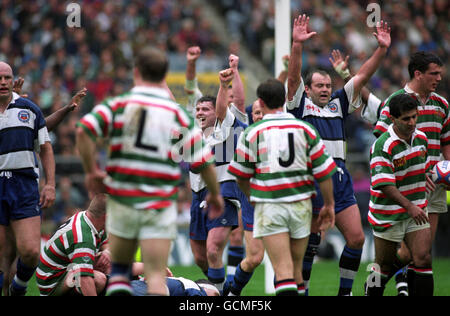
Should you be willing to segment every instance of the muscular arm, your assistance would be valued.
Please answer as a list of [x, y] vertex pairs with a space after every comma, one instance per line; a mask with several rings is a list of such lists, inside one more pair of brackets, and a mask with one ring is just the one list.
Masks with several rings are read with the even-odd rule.
[[53, 150], [50, 142], [46, 142], [46, 143], [40, 146], [40, 157], [42, 165], [44, 170], [45, 176], [45, 183], [44, 187], [41, 192], [40, 204], [42, 208], [46, 208], [52, 206], [55, 200], [55, 163]]
[[378, 68], [386, 54], [391, 42], [390, 33], [390, 27], [385, 23], [382, 20], [377, 27], [377, 32], [373, 34], [377, 39], [379, 46], [375, 51], [371, 57], [363, 64], [354, 77], [354, 98], [356, 98], [359, 94], [362, 89], [368, 82], [372, 76]]
[[222, 122], [225, 120], [228, 109], [227, 90], [229, 85], [232, 81], [235, 76], [233, 69], [229, 68], [229, 69], [224, 70], [219, 73], [220, 84], [219, 89], [217, 96], [216, 103], [216, 116], [219, 121]]
[[234, 55], [230, 55], [229, 60], [229, 65], [232, 70], [233, 68], [234, 76], [232, 81], [233, 101], [234, 105], [236, 106], [238, 110], [244, 113], [245, 113], [245, 93], [243, 83], [239, 73], [238, 67], [239, 63], [239, 57], [238, 57]]
[[293, 98], [297, 91], [297, 90], [301, 83], [302, 54], [303, 48], [303, 42], [304, 42], [316, 34], [316, 32], [308, 32], [309, 17], [303, 15], [294, 20], [293, 33], [293, 42], [291, 50], [291, 54], [289, 62], [288, 71], [288, 101], [292, 101]]
[[94, 277], [88, 276], [81, 276], [80, 279], [80, 286], [83, 296], [97, 296], [97, 294]]

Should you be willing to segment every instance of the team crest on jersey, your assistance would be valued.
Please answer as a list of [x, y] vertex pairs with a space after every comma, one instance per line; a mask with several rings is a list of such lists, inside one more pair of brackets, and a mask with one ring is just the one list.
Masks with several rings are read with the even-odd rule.
[[337, 113], [338, 112], [338, 108], [336, 103], [332, 102], [333, 103], [329, 103], [328, 106], [329, 110], [333, 113]]
[[406, 161], [406, 156], [398, 159], [395, 159], [393, 162], [395, 168], [403, 167], [406, 163], [407, 159]]
[[30, 115], [28, 111], [23, 110], [18, 113], [18, 118], [21, 122], [25, 123], [28, 123], [30, 120]]

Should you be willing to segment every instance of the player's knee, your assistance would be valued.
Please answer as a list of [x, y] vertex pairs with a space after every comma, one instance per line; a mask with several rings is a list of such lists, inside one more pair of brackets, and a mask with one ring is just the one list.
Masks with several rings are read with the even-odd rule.
[[100, 293], [104, 291], [107, 282], [107, 278], [105, 274], [99, 271], [94, 271], [94, 279], [97, 293]]
[[415, 266], [418, 267], [430, 267], [432, 263], [432, 259], [431, 254], [429, 251], [422, 251], [414, 255], [413, 256], [413, 261]]
[[208, 262], [213, 263], [217, 262], [218, 260], [222, 258], [222, 253], [220, 247], [217, 247], [219, 246], [213, 244], [207, 247], [207, 258]]
[[358, 233], [351, 236], [347, 242], [347, 244], [350, 248], [355, 249], [362, 249], [364, 245], [365, 241], [365, 237], [363, 232], [362, 231]]
[[247, 263], [249, 267], [253, 270], [260, 265], [263, 260], [264, 254], [265, 253], [261, 253], [256, 254], [253, 254], [247, 258]]
[[39, 262], [40, 251], [37, 249], [30, 248], [29, 250], [23, 252], [20, 256], [21, 261], [26, 265], [30, 267], [37, 266]]

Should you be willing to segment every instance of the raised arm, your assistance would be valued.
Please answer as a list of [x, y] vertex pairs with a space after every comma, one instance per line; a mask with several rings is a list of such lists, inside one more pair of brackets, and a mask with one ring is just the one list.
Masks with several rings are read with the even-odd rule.
[[88, 89], [84, 88], [79, 91], [72, 97], [71, 102], [67, 105], [56, 111], [47, 117], [45, 118], [47, 129], [50, 131], [54, 130], [64, 119], [69, 113], [73, 111], [78, 107], [80, 106], [82, 99], [86, 96], [87, 90]]
[[233, 102], [237, 109], [242, 112], [245, 113], [245, 93], [243, 83], [239, 73], [238, 67], [239, 65], [239, 57], [235, 55], [231, 54], [229, 57], [229, 65], [232, 70], [233, 68], [234, 76], [232, 81], [233, 101]]
[[293, 31], [293, 41], [291, 50], [291, 54], [289, 62], [288, 71], [288, 101], [292, 100], [301, 82], [302, 55], [303, 49], [303, 43], [310, 38], [316, 34], [316, 32], [308, 32], [309, 17], [304, 14], [294, 20]]
[[[352, 77], [352, 75], [349, 66], [349, 54], [344, 58], [339, 50], [337, 49], [332, 51], [331, 56], [329, 59], [334, 69], [339, 76], [347, 83]], [[369, 89], [364, 86], [360, 92], [363, 103], [367, 105], [370, 93]]]
[[377, 40], [379, 45], [373, 54], [361, 67], [353, 78], [354, 82], [354, 98], [356, 98], [362, 89], [367, 83], [378, 68], [386, 54], [391, 42], [390, 32], [391, 30], [387, 23], [383, 21], [377, 23], [376, 32], [372, 34], [375, 36]]
[[196, 63], [201, 54], [201, 49], [197, 46], [192, 46], [194, 47], [189, 47], [186, 54], [187, 61], [186, 74], [186, 84], [185, 89], [188, 94], [194, 94], [196, 86], [195, 87], [196, 71]]
[[233, 79], [235, 74], [233, 69], [229, 68], [229, 69], [224, 70], [219, 73], [220, 84], [218, 93], [216, 101], [216, 115], [217, 119], [221, 122], [226, 118], [228, 108], [227, 97], [227, 90], [229, 85]]

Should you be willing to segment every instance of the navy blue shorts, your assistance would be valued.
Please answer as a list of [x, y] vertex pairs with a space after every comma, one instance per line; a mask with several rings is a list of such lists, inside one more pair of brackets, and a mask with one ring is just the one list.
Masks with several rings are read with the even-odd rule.
[[[335, 204], [335, 212], [336, 214], [357, 203], [354, 193], [352, 179], [350, 174], [346, 168], [341, 167], [341, 171], [337, 171], [332, 177], [334, 194]], [[316, 185], [315, 183], [317, 193], [316, 197], [312, 199], [313, 209], [313, 214], [318, 214], [323, 206], [323, 198], [319, 186], [316, 181]]]
[[254, 219], [254, 209], [253, 207], [246, 196], [243, 192], [239, 190], [240, 194], [239, 193], [240, 198], [239, 199], [241, 203], [241, 212], [243, 225], [243, 229], [247, 231], [253, 231]]
[[[193, 193], [191, 208], [190, 215], [191, 213], [190, 230], [190, 239], [195, 240], [207, 240], [208, 231], [216, 227], [227, 227], [231, 226], [233, 230], [238, 227], [238, 210], [235, 204], [229, 200], [225, 199], [225, 208], [224, 214], [220, 217], [212, 220], [209, 219], [206, 209], [200, 207], [200, 204], [205, 200], [208, 190], [203, 190], [198, 193]], [[226, 195], [222, 193], [224, 196], [226, 198]]]
[[7, 172], [0, 172], [0, 225], [8, 226], [11, 220], [18, 220], [37, 216], [41, 216], [41, 210], [39, 204], [40, 197], [37, 179], [12, 172], [5, 171]]

